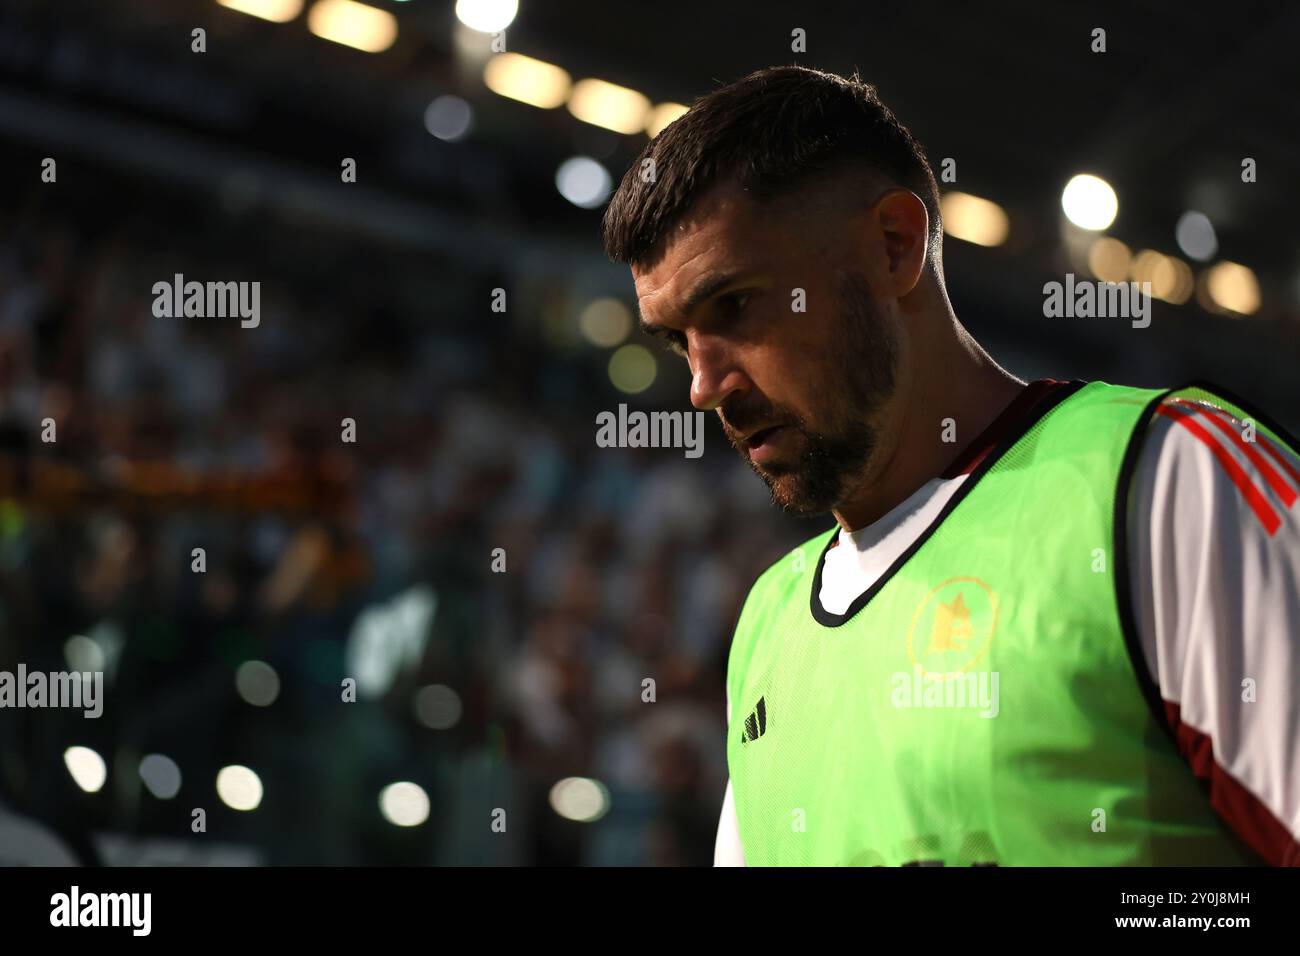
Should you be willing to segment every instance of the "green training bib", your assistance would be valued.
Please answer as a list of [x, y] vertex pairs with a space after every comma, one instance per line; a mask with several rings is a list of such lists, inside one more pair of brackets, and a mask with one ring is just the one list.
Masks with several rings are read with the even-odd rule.
[[[947, 504], [938, 519], [844, 615], [828, 614], [819, 603], [822, 558], [839, 530], [817, 536], [763, 572], [747, 597], [730, 651], [727, 680], [731, 706], [727, 752], [743, 851], [748, 865], [1242, 865], [1259, 861], [1221, 822], [1164, 726], [1159, 694], [1146, 671], [1131, 621], [1123, 510], [1145, 427], [1160, 400], [1172, 396], [1214, 404], [1240, 419], [1251, 417], [1206, 386], [1164, 391], [1076, 381], [1039, 404], [1028, 427], [994, 447]], [[1258, 433], [1284, 445], [1275, 433], [1254, 419]]]

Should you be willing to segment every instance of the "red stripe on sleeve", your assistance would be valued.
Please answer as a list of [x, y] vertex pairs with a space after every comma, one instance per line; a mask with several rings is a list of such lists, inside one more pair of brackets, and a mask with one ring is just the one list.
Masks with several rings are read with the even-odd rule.
[[1234, 444], [1251, 462], [1261, 473], [1270, 486], [1281, 499], [1285, 507], [1290, 507], [1296, 499], [1296, 493], [1285, 481], [1252, 446], [1255, 442], [1246, 442], [1233, 426], [1216, 412], [1223, 411], [1181, 399], [1174, 399], [1175, 403], [1194, 412], [1199, 411], [1220, 431], [1231, 439]]
[[1300, 472], [1287, 461], [1279, 452], [1267, 436], [1258, 436], [1261, 440], [1257, 443], [1263, 446], [1265, 450], [1290, 476], [1300, 488]]
[[1220, 765], [1214, 756], [1212, 737], [1182, 722], [1179, 704], [1165, 700], [1164, 704], [1167, 720], [1175, 735], [1179, 749], [1197, 778], [1208, 783], [1212, 808], [1242, 840], [1271, 866], [1300, 866], [1300, 843], [1265, 805]]
[[[1265, 435], [1257, 435], [1257, 444], [1261, 445], [1268, 454], [1290, 477], [1296, 484], [1300, 488], [1300, 473], [1277, 449], [1274, 443]], [[1212, 410], [1222, 416], [1231, 417], [1227, 411], [1218, 407], [1210, 406]]]
[[1186, 428], [1202, 442], [1207, 445], [1233, 481], [1239, 491], [1250, 505], [1256, 516], [1264, 526], [1268, 535], [1272, 536], [1280, 525], [1280, 519], [1263, 495], [1228, 451], [1202, 426], [1192, 419], [1191, 413], [1171, 406], [1162, 405], [1156, 410], [1161, 414], [1172, 419]]

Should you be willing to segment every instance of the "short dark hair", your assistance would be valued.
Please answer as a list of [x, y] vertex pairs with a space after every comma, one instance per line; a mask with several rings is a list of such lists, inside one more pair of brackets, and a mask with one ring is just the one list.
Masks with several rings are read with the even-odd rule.
[[[754, 196], [768, 198], [793, 191], [818, 174], [855, 163], [878, 172], [912, 191], [925, 203], [930, 221], [928, 241], [937, 250], [941, 228], [937, 184], [923, 148], [879, 98], [874, 87], [862, 81], [855, 72], [850, 78], [795, 65], [764, 68], [707, 95], [649, 142], [624, 176], [603, 217], [603, 240], [606, 253], [613, 261], [637, 264], [653, 260], [667, 234], [707, 188], [730, 176]], [[655, 176], [651, 182], [641, 175], [646, 159], [652, 159]]]

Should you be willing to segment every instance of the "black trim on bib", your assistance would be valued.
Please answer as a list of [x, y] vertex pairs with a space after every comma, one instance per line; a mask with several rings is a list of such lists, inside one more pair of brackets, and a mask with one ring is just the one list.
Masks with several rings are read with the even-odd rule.
[[1089, 383], [1078, 379], [1069, 381], [1044, 397], [1022, 420], [1020, 426], [1012, 430], [989, 451], [952, 496], [935, 519], [877, 580], [874, 584], [855, 599], [843, 614], [835, 614], [825, 610], [820, 601], [822, 571], [826, 555], [838, 536], [840, 527], [834, 528], [819, 556], [811, 588], [810, 601], [811, 614], [818, 623], [826, 627], [839, 627], [855, 616], [893, 577], [897, 572], [928, 540], [948, 516], [974, 488], [982, 477], [1043, 418], [1059, 405]]
[[1178, 750], [1176, 735], [1168, 723], [1160, 690], [1147, 665], [1138, 634], [1130, 580], [1127, 523], [1130, 486], [1151, 420], [1160, 404], [1171, 395], [1188, 386], [1161, 391], [1145, 406], [1129, 438], [1117, 477], [1112, 519], [1113, 546], [1112, 573], [1122, 638], [1141, 693], [1152, 716]]

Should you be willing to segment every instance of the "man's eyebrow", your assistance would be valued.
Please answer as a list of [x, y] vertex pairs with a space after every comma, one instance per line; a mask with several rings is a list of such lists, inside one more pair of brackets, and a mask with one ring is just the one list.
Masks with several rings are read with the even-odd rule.
[[649, 323], [645, 320], [644, 316], [639, 316], [638, 326], [641, 332], [650, 336], [663, 339], [669, 339], [675, 330], [666, 327], [657, 323], [653, 324]]
[[[709, 273], [695, 282], [678, 311], [683, 315], [687, 315], [700, 305], [737, 280], [743, 273], [727, 271]], [[663, 337], [674, 331], [657, 324], [648, 323], [642, 314], [639, 321], [640, 330], [652, 336]]]

